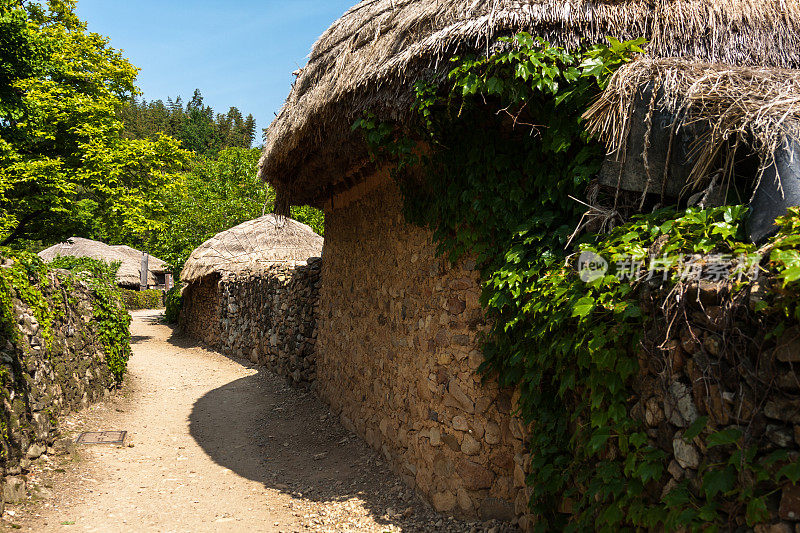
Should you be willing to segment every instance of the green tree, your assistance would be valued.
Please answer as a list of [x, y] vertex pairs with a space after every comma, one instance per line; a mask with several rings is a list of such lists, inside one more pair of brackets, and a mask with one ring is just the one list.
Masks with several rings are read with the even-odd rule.
[[227, 148], [220, 151], [215, 159], [197, 155], [191, 170], [172, 182], [163, 191], [157, 202], [161, 223], [157, 231], [153, 231], [142, 245], [154, 254], [173, 265], [179, 272], [192, 250], [217, 233], [259, 216], [271, 209], [274, 201], [274, 192], [256, 177], [256, 167], [260, 155], [257, 149]]
[[231, 147], [250, 148], [255, 140], [256, 121], [252, 114], [248, 114], [246, 119], [237, 107], [230, 107], [228, 113], [216, 114], [210, 106], [206, 106], [200, 90], [196, 89], [190, 102], [184, 109], [180, 96], [174, 101], [168, 97], [166, 104], [160, 100], [149, 102], [130, 97], [118, 111], [118, 115], [124, 124], [123, 138], [132, 139], [155, 139], [160, 134], [168, 135], [180, 141], [183, 147], [198, 154], [211, 155], [218, 153], [222, 149]]
[[214, 113], [212, 108], [204, 105], [202, 95], [199, 89], [195, 89], [192, 100], [187, 105], [183, 115], [180, 129], [177, 133], [177, 138], [181, 141], [184, 148], [198, 154], [203, 154], [215, 151], [217, 144], [217, 133], [214, 121]]
[[252, 114], [248, 114], [244, 124], [245, 144], [247, 148], [251, 147], [255, 140], [256, 126], [256, 122]]
[[[173, 265], [179, 273], [191, 252], [203, 242], [217, 233], [272, 211], [275, 197], [273, 190], [257, 178], [257, 166], [260, 155], [259, 148], [223, 148], [215, 158], [197, 156], [192, 169], [170, 184], [151, 205], [159, 207], [160, 224], [157, 229], [149, 233], [149, 239], [140, 243], [134, 243]], [[310, 226], [319, 233], [323, 233], [324, 224], [322, 212], [308, 206], [293, 208], [292, 217]]]
[[116, 114], [123, 100], [136, 92], [134, 82], [138, 71], [119, 52], [110, 47], [108, 39], [95, 33], [90, 33], [75, 14], [75, 0], [50, 0], [45, 4], [3, 0], [0, 9], [0, 26], [10, 31], [0, 38], [0, 110], [0, 242], [17, 246], [26, 239], [47, 243], [56, 242], [75, 233], [137, 234], [152, 228], [155, 222], [148, 217], [147, 197], [170, 180], [170, 176], [182, 167], [187, 157], [174, 140], [163, 136], [151, 141], [128, 140], [121, 136], [122, 124]]
[[35, 33], [30, 31], [25, 11], [21, 9], [12, 2], [0, 3], [0, 118], [5, 126], [22, 117], [22, 99], [20, 93], [14, 86], [14, 81], [34, 75], [41, 67], [44, 44]]

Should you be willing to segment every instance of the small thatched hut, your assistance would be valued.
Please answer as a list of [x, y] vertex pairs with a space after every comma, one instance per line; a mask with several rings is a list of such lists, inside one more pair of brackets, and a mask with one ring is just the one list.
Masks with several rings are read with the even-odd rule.
[[[658, 62], [691, 64], [695, 81], [710, 80], [696, 65], [707, 62], [744, 80], [748, 71], [758, 77], [769, 69], [777, 83], [797, 83], [798, 72], [774, 69], [800, 69], [800, 2], [780, 0], [567, 0], [479, 0], [475, 1], [369, 0], [356, 5], [319, 37], [286, 102], [267, 131], [259, 174], [277, 189], [279, 211], [286, 212], [290, 204], [309, 204], [325, 210], [326, 230], [317, 343], [317, 388], [345, 422], [385, 455], [408, 482], [429, 497], [439, 511], [505, 518], [524, 513], [528, 502], [524, 487], [522, 430], [511, 414], [511, 399], [490, 382], [482, 385], [475, 371], [483, 358], [476, 347], [483, 326], [477, 274], [469, 260], [453, 268], [436, 257], [429, 232], [405, 223], [399, 191], [386, 170], [370, 160], [363, 137], [350, 126], [367, 110], [380, 119], [401, 120], [410, 116], [416, 80], [442, 80], [451, 56], [468, 52], [487, 54], [500, 37], [524, 31], [569, 48], [583, 42], [604, 42], [607, 35], [624, 40], [643, 36], [649, 41], [647, 57], [619, 75], [607, 94], [611, 103], [595, 110], [596, 127], [614, 138], [613, 125], [626, 121], [613, 113], [632, 115], [631, 106], [613, 104], [661, 75]], [[689, 75], [662, 78], [676, 109], [683, 100], [673, 94], [693, 87]], [[765, 114], [779, 118], [796, 99], [775, 112]], [[743, 82], [745, 86], [760, 92], [763, 84]]]
[[256, 219], [248, 221], [216, 235], [202, 244], [194, 250], [185, 264], [181, 274], [181, 280], [190, 284], [207, 276], [224, 272], [237, 273], [247, 270], [256, 270], [260, 264], [305, 262], [310, 257], [320, 257], [322, 250], [323, 238], [317, 234], [308, 226], [290, 218], [268, 214]]
[[[201, 339], [209, 345], [223, 349], [226, 341], [233, 342], [232, 335], [228, 328], [232, 322], [224, 320], [231, 315], [248, 311], [249, 302], [241, 302], [242, 295], [227, 289], [231, 284], [244, 279], [259, 280], [264, 277], [268, 286], [279, 270], [279, 277], [290, 277], [289, 273], [307, 264], [310, 258], [319, 257], [322, 253], [323, 239], [308, 226], [289, 218], [270, 214], [248, 221], [216, 235], [194, 250], [185, 264], [180, 279], [187, 284], [184, 289], [180, 325], [183, 330]], [[258, 305], [256, 312], [267, 315], [269, 311]], [[269, 295], [264, 294], [258, 297], [266, 299]], [[250, 356], [251, 349], [242, 354]], [[240, 302], [233, 303], [238, 295]]]
[[[60, 256], [87, 257], [104, 261], [109, 263], [120, 262], [120, 267], [117, 273], [118, 284], [122, 287], [130, 289], [141, 289], [142, 252], [128, 246], [120, 245], [111, 246], [101, 242], [78, 237], [73, 237], [64, 242], [52, 246], [42, 251], [38, 254], [44, 261], [49, 262]], [[170, 267], [163, 261], [153, 256], [147, 256], [147, 288], [154, 289], [163, 289], [167, 286]]]

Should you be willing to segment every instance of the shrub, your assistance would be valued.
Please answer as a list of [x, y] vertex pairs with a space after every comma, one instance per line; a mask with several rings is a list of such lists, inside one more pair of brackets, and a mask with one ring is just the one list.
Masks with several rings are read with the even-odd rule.
[[117, 261], [110, 263], [87, 257], [59, 256], [47, 264], [51, 268], [69, 270], [75, 273], [88, 273], [91, 277], [116, 286], [116, 275], [121, 263]]
[[165, 304], [166, 308], [165, 313], [165, 319], [168, 323], [173, 324], [177, 323], [182, 305], [181, 286], [175, 286], [166, 293], [165, 298]]
[[155, 309], [163, 307], [163, 291], [154, 289], [146, 290], [135, 290], [121, 289], [122, 298], [128, 310]]

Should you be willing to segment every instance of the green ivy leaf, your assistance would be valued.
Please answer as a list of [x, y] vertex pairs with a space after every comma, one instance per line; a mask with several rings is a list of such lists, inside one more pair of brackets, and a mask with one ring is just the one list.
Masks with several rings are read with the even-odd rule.
[[685, 481], [666, 494], [662, 500], [668, 507], [675, 508], [680, 508], [687, 504], [689, 504], [691, 500], [691, 495]]
[[504, 84], [502, 80], [495, 76], [493, 76], [487, 80], [486, 85], [486, 89], [489, 94], [500, 94], [503, 92]]
[[684, 433], [683, 437], [686, 442], [691, 442], [694, 438], [698, 436], [706, 426], [708, 421], [708, 416], [700, 416], [690, 425]]
[[720, 470], [709, 470], [703, 477], [702, 486], [706, 496], [710, 499], [720, 493], [724, 494], [730, 491], [733, 487], [736, 480], [736, 472], [731, 466]]
[[650, 461], [652, 462], [644, 462], [637, 468], [636, 473], [643, 483], [660, 479], [663, 474], [663, 465], [659, 462]]
[[770, 514], [766, 502], [765, 497], [752, 498], [747, 502], [746, 513], [746, 519], [748, 526], [751, 526], [768, 521], [770, 518]]
[[596, 305], [594, 297], [589, 296], [585, 296], [580, 299], [576, 303], [573, 307], [572, 317], [577, 317], [584, 318], [587, 316], [593, 311]]
[[588, 446], [588, 450], [592, 455], [597, 453], [605, 444], [611, 436], [611, 432], [610, 428], [606, 426], [597, 429], [593, 434], [589, 441]]
[[727, 429], [713, 433], [708, 437], [707, 446], [710, 448], [718, 446], [722, 446], [736, 443], [741, 438], [742, 434], [741, 430], [734, 428], [727, 428]]
[[784, 477], [789, 480], [793, 484], [797, 484], [798, 480], [800, 480], [800, 462], [796, 462], [788, 464], [782, 467], [778, 472], [776, 476], [778, 480], [782, 479]]

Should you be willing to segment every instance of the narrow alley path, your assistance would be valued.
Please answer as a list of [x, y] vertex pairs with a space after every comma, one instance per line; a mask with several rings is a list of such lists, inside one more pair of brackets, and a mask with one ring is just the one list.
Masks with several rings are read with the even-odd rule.
[[38, 493], [42, 501], [30, 502], [11, 512], [22, 529], [36, 531], [155, 531], [172, 532], [237, 531], [299, 532], [312, 531], [481, 531], [494, 527], [490, 524], [460, 522], [438, 516], [391, 473], [380, 457], [360, 440], [346, 431], [314, 395], [289, 388], [282, 379], [173, 335], [171, 328], [160, 323], [160, 311], [135, 312], [132, 327], [133, 352], [125, 394], [67, 419], [65, 429], [75, 432], [85, 430], [128, 430], [128, 447], [81, 446], [69, 465], [39, 467], [50, 486]]

